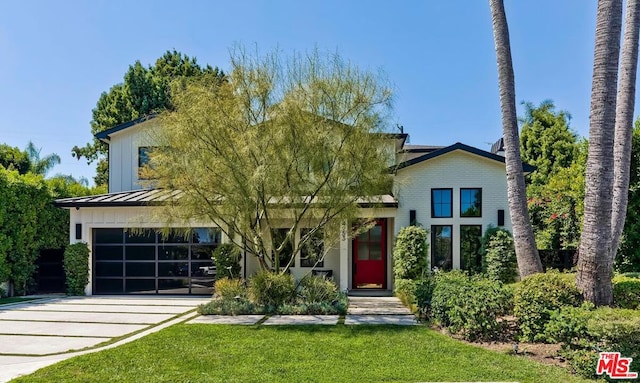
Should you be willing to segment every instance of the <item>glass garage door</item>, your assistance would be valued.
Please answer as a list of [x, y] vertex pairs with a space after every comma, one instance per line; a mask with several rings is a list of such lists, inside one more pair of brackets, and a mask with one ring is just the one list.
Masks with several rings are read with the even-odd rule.
[[214, 250], [219, 245], [221, 236], [219, 229], [209, 228], [199, 228], [191, 229], [190, 235], [174, 234], [164, 235], [156, 229], [149, 229], [133, 231], [120, 228], [107, 228], [103, 229], [93, 229], [93, 294], [212, 294], [215, 277], [215, 269], [211, 257]]

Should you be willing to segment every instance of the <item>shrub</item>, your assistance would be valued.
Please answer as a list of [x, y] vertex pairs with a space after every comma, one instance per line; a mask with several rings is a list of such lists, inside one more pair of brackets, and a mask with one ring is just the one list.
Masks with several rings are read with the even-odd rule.
[[222, 278], [224, 279], [219, 279], [215, 282], [214, 289], [215, 296], [223, 300], [235, 300], [240, 298], [245, 299], [247, 298], [247, 293], [245, 284], [244, 280], [240, 279], [236, 279]]
[[216, 267], [216, 279], [229, 278], [238, 278], [240, 275], [241, 268], [240, 264], [241, 256], [239, 249], [236, 245], [230, 243], [226, 243], [218, 246], [214, 252], [212, 257]]
[[565, 345], [573, 345], [585, 339], [588, 334], [587, 327], [588, 320], [592, 310], [594, 309], [594, 305], [589, 302], [584, 302], [581, 307], [566, 306], [562, 307], [558, 310], [551, 312], [549, 320], [545, 325], [544, 337], [543, 341], [551, 343], [561, 343]]
[[517, 317], [522, 341], [529, 341], [544, 340], [544, 330], [551, 317], [551, 312], [565, 306], [577, 306], [580, 302], [580, 294], [573, 279], [554, 271], [531, 275], [519, 283], [515, 291], [514, 302], [514, 315]]
[[284, 304], [278, 307], [276, 311], [277, 313], [285, 315], [297, 315], [301, 314], [312, 315], [343, 315], [347, 313], [348, 301], [347, 295], [342, 292], [337, 292], [335, 297], [332, 301], [316, 302], [302, 302], [295, 304]]
[[298, 294], [303, 303], [330, 303], [338, 298], [338, 288], [334, 282], [324, 277], [308, 275], [300, 280], [298, 287]]
[[67, 292], [67, 295], [85, 295], [85, 288], [89, 281], [89, 250], [86, 243], [74, 243], [66, 247], [64, 254], [63, 266], [65, 271]]
[[435, 279], [431, 275], [427, 275], [422, 279], [416, 282], [415, 293], [415, 301], [421, 316], [428, 318], [430, 316], [433, 293], [435, 286]]
[[485, 260], [486, 268], [486, 272], [489, 277], [500, 281], [504, 283], [511, 283], [515, 281], [518, 275], [516, 258], [514, 244], [511, 234], [504, 230], [499, 230], [491, 237], [486, 247]]
[[415, 294], [416, 290], [416, 281], [411, 279], [394, 279], [394, 292], [395, 296], [399, 298], [404, 305], [410, 308], [416, 305], [416, 298]]
[[395, 279], [415, 279], [421, 277], [428, 269], [428, 248], [427, 241], [428, 233], [426, 229], [416, 226], [409, 226], [401, 229], [397, 236], [393, 254], [393, 268]]
[[210, 302], [198, 306], [198, 313], [205, 315], [235, 315], [258, 314], [263, 312], [260, 307], [258, 307], [247, 299], [231, 300], [215, 299]]
[[490, 240], [494, 237], [496, 233], [502, 231], [506, 230], [489, 224], [483, 235], [480, 240], [480, 247], [479, 252], [481, 256], [482, 260], [482, 268], [483, 272], [486, 272], [486, 254], [489, 246]]
[[261, 271], [249, 279], [249, 294], [253, 302], [259, 305], [269, 306], [273, 311], [282, 304], [291, 303], [295, 297], [295, 282], [293, 277], [289, 274], [280, 274], [267, 271]]
[[501, 282], [477, 276], [470, 277], [461, 272], [454, 271], [447, 273], [441, 273], [437, 275], [432, 298], [432, 310], [434, 318], [453, 333], [461, 334], [466, 340], [491, 339], [497, 339], [503, 332], [503, 325], [497, 318], [506, 314], [510, 310], [512, 297], [509, 293], [510, 289], [504, 288]]
[[613, 287], [614, 303], [616, 307], [631, 309], [640, 309], [640, 279], [623, 276], [616, 276], [613, 280]]

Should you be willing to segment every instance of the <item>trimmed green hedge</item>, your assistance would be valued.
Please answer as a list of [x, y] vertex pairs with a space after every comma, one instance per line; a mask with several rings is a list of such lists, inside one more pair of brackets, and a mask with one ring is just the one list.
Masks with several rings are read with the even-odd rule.
[[89, 250], [86, 243], [81, 242], [72, 244], [66, 247], [64, 254], [64, 259], [63, 264], [66, 277], [67, 295], [85, 295], [85, 288], [89, 281]]
[[640, 279], [620, 275], [613, 278], [613, 287], [614, 303], [616, 307], [630, 309], [640, 309]]
[[403, 279], [408, 280], [420, 278], [428, 271], [428, 245], [427, 243], [428, 231], [422, 227], [414, 226], [409, 226], [401, 229], [397, 236], [393, 254], [393, 268], [395, 279]]

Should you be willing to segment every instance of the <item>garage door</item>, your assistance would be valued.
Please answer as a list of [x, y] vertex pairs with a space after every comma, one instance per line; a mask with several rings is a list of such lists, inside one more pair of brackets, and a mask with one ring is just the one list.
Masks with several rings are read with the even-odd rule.
[[131, 230], [120, 228], [93, 228], [93, 294], [212, 294], [215, 272], [211, 258], [212, 253], [219, 244], [221, 236], [218, 228], [199, 228], [191, 229], [188, 235], [173, 233], [165, 235], [157, 229]]

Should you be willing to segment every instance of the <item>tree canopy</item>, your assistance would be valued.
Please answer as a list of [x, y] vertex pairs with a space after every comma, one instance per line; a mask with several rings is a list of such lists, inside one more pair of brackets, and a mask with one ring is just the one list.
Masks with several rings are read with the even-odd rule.
[[26, 152], [21, 150], [17, 147], [12, 147], [6, 144], [0, 144], [0, 166], [1, 166], [8, 170], [16, 170], [20, 174], [26, 174], [30, 170], [31, 164], [28, 156]]
[[[138, 61], [129, 67], [123, 78], [123, 82], [115, 85], [101, 94], [92, 112], [91, 131], [93, 135], [117, 125], [154, 113], [172, 109], [170, 90], [170, 84], [173, 80], [181, 78], [199, 78], [214, 82], [221, 82], [224, 78], [224, 73], [216, 67], [207, 66], [200, 66], [195, 57], [190, 57], [174, 50], [165, 52], [153, 65], [145, 67]], [[108, 149], [107, 145], [96, 139], [82, 147], [76, 146], [72, 149], [73, 157], [86, 158], [88, 163], [92, 163], [97, 160], [97, 173], [94, 179], [96, 185], [106, 185], [108, 181], [108, 164], [104, 157]]]
[[[149, 170], [153, 186], [181, 191], [180, 197], [161, 209], [160, 217], [165, 219], [207, 219], [212, 221], [256, 256], [262, 268], [284, 271], [292, 265], [292, 256], [320, 232], [326, 238], [337, 239], [338, 233], [351, 234], [341, 223], [354, 221], [358, 214], [359, 201], [377, 202], [376, 196], [391, 192], [391, 175], [388, 168], [394, 163], [394, 139], [384, 133], [389, 126], [392, 94], [384, 76], [359, 69], [336, 55], [323, 55], [317, 52], [285, 56], [279, 51], [265, 55], [249, 54], [239, 48], [232, 53], [229, 81], [213, 85], [207, 82], [175, 83], [172, 92], [173, 110], [160, 116], [160, 127], [151, 136], [158, 148], [152, 152]], [[294, 240], [297, 230], [306, 227], [299, 241]]]

